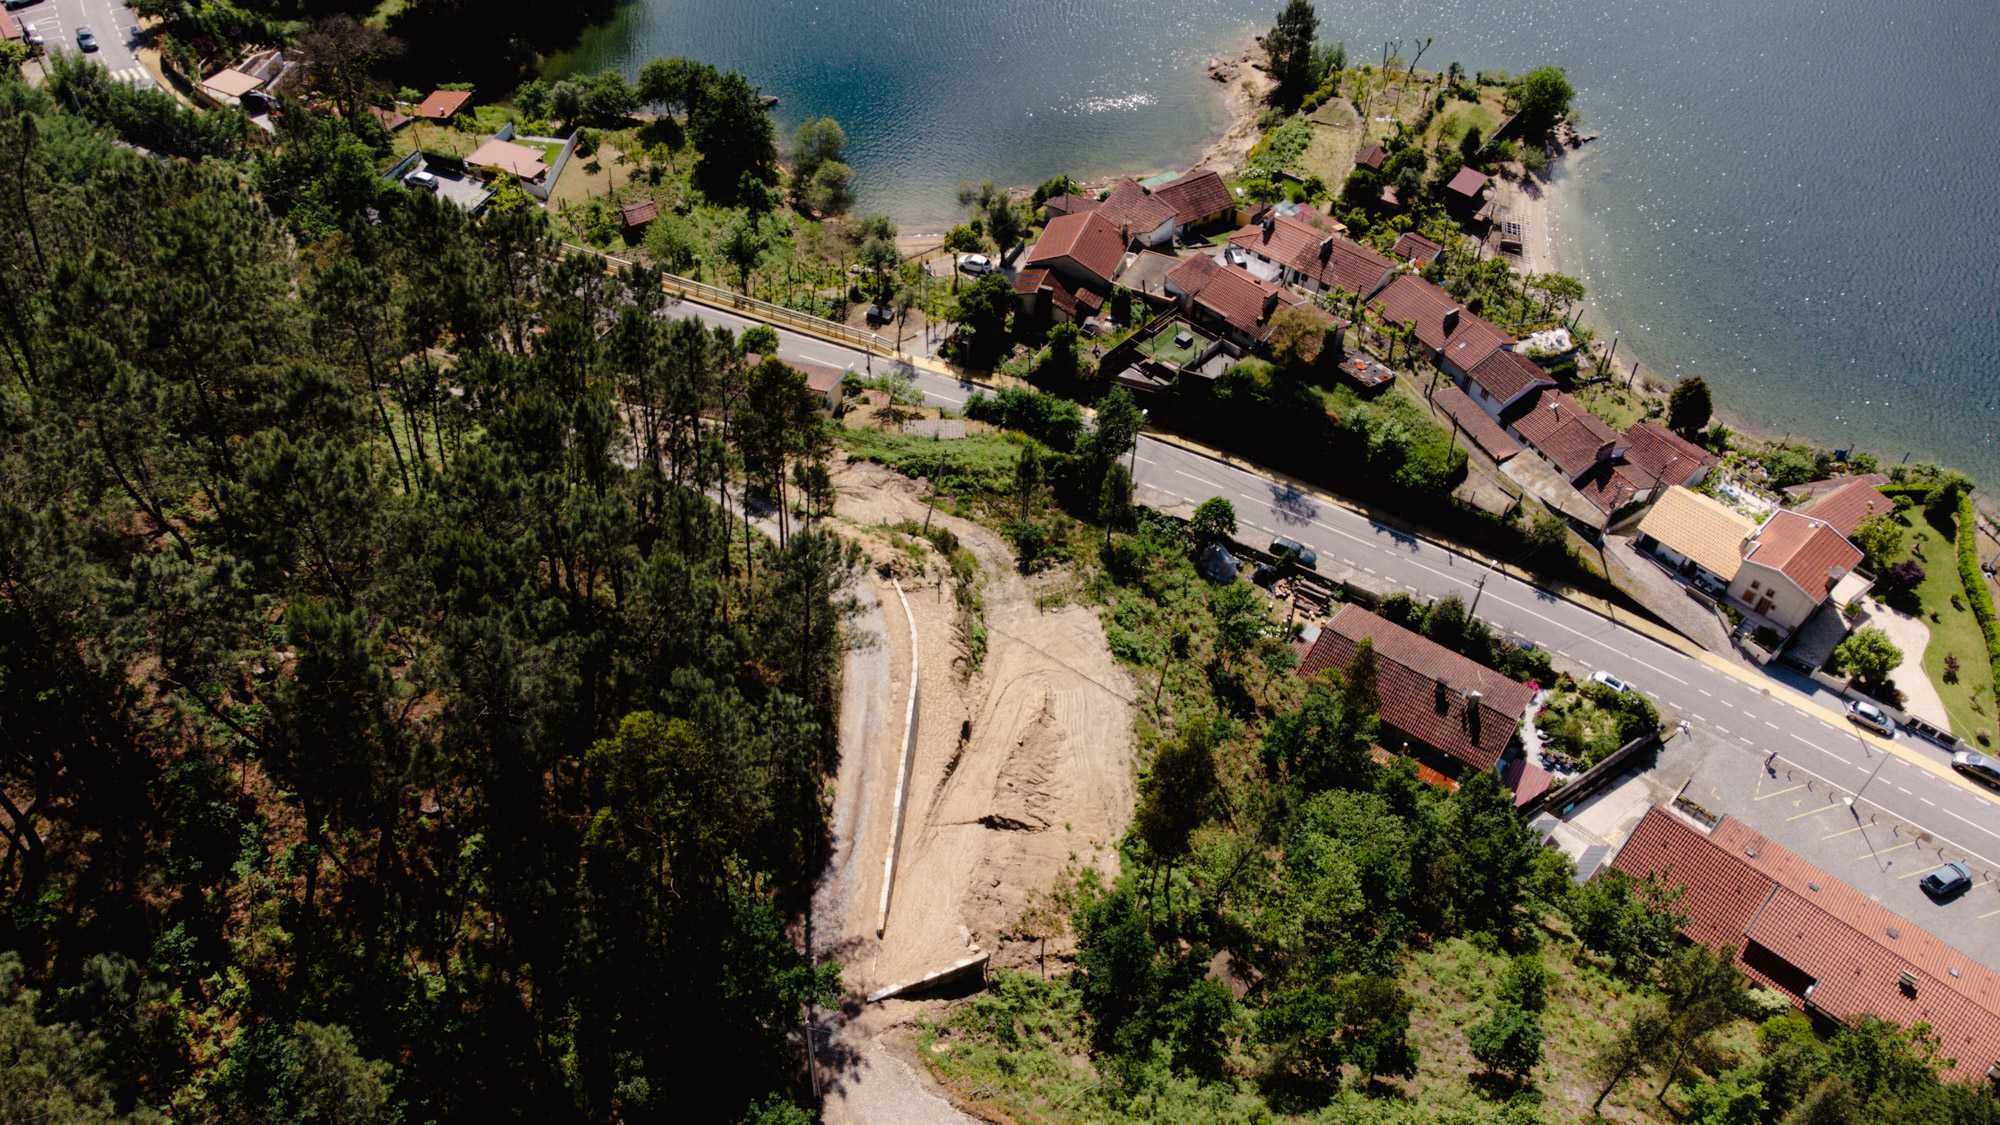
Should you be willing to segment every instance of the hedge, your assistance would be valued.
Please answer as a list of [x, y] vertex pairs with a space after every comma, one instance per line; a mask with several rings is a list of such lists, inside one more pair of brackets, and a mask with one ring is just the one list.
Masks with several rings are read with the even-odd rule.
[[1996, 699], [2000, 699], [2000, 616], [1996, 616], [1995, 606], [1979, 565], [1976, 518], [1969, 492], [1959, 496], [1957, 536], [1959, 574], [1968, 604], [1982, 629], [1995, 682]]

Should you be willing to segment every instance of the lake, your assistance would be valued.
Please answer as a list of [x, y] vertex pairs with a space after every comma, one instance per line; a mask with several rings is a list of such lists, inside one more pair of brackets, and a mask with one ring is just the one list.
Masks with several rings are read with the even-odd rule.
[[[1570, 72], [1586, 129], [1605, 134], [1557, 183], [1563, 261], [1589, 284], [1591, 310], [1652, 373], [1706, 375], [1723, 410], [1763, 430], [1955, 464], [2000, 485], [2000, 383], [1989, 370], [2000, 357], [2000, 143], [2000, 88], [1993, 82], [2000, 8], [1987, 0], [1886, 5], [1847, 0], [1674, 0], [1611, 6], [1574, 0], [1446, 0], [1419, 14], [1390, 0], [1322, 4], [1322, 36], [1378, 58], [1384, 39], [1435, 37], [1421, 64], [1520, 71], [1552, 61]], [[782, 101], [778, 114], [787, 129], [806, 115], [831, 114], [847, 129], [862, 207], [892, 214], [906, 230], [940, 229], [955, 218], [954, 186], [967, 179], [1030, 184], [1063, 170], [1079, 176], [1181, 169], [1228, 123], [1202, 60], [1234, 51], [1271, 20], [1279, 0], [987, 0], [975, 4], [832, 0], [637, 0], [550, 69], [636, 68], [655, 54], [685, 54], [739, 70]]]

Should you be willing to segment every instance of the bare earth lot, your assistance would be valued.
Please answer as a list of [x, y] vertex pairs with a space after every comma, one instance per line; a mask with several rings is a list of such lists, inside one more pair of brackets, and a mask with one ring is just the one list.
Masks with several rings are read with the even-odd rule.
[[[816, 910], [819, 949], [841, 961], [850, 997], [919, 977], [978, 951], [992, 954], [995, 966], [1032, 964], [1036, 947], [1003, 940], [1034, 894], [1050, 888], [1072, 865], [1116, 872], [1115, 846], [1133, 806], [1132, 682], [1110, 655], [1096, 612], [1084, 605], [1037, 609], [1038, 582], [1016, 573], [1012, 552], [999, 536], [975, 523], [936, 513], [932, 524], [950, 529], [978, 560], [988, 650], [978, 670], [969, 670], [951, 574], [927, 544], [917, 551], [882, 525], [926, 518], [922, 485], [879, 466], [857, 463], [837, 470], [836, 521], [867, 551], [880, 607], [878, 648], [850, 659], [850, 676], [881, 676], [888, 685], [864, 721], [843, 732], [844, 757], [836, 800], [837, 866]], [[891, 1001], [874, 1007], [849, 1004], [832, 1052], [836, 1087], [827, 1101], [828, 1119], [857, 1121], [920, 1113], [928, 1085], [893, 1055], [907, 1053], [906, 1023], [925, 1003]], [[909, 624], [888, 576], [899, 580], [916, 626], [919, 706], [900, 856], [886, 933], [878, 939], [876, 928], [910, 670]]]

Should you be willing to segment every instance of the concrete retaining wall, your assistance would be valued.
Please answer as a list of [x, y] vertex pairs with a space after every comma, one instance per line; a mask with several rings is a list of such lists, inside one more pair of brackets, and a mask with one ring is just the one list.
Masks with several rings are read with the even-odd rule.
[[877, 933], [880, 938], [886, 931], [905, 813], [908, 781], [916, 737], [920, 671], [917, 634], [913, 617], [899, 583], [891, 579], [908, 624], [911, 657], [910, 672], [910, 688], [907, 696], [905, 730], [894, 792], [891, 836], [885, 857], [882, 889], [880, 895]]

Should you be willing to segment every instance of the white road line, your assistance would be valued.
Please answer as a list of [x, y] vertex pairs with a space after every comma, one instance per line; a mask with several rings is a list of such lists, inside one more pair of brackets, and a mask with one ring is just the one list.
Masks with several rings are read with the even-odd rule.
[[1705, 689], [1697, 688], [1698, 691], [1704, 696], [1714, 698], [1713, 694]]
[[1923, 804], [1935, 807], [1935, 802], [1927, 798], [1920, 798], [1919, 799]]
[[1947, 808], [1945, 813], [1976, 829], [2000, 840], [2000, 833], [1977, 823]]
[[1137, 456], [1136, 459], [1139, 463], [1149, 465], [1149, 466], [1157, 464], [1157, 462], [1142, 456]]

